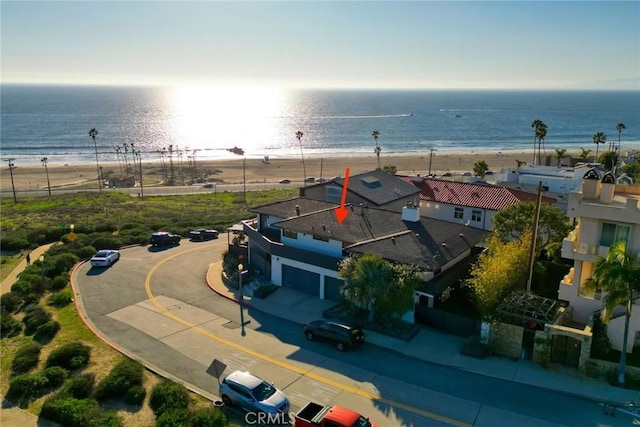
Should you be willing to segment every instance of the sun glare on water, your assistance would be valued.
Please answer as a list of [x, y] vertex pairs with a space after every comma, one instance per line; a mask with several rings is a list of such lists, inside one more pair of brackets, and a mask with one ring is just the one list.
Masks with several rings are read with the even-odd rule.
[[172, 91], [171, 100], [173, 116], [173, 141], [179, 141], [180, 146], [189, 150], [201, 150], [206, 157], [230, 157], [226, 150], [237, 146], [243, 149], [246, 154], [261, 153], [263, 148], [276, 139], [279, 132], [276, 118], [281, 116], [284, 99], [281, 91], [277, 89], [258, 87], [230, 87], [199, 86], [177, 88]]

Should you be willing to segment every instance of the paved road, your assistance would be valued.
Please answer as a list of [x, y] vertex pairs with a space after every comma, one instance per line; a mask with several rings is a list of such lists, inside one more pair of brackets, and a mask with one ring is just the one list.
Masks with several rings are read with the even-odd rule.
[[381, 426], [434, 426], [451, 425], [500, 426], [601, 426], [630, 425], [630, 419], [619, 416], [615, 418], [604, 415], [600, 406], [593, 402], [527, 385], [485, 376], [426, 362], [368, 344], [356, 351], [339, 353], [329, 344], [305, 341], [300, 325], [277, 317], [249, 309], [245, 317], [249, 322], [246, 336], [241, 337], [238, 306], [212, 292], [206, 284], [205, 273], [211, 264], [218, 261], [227, 240], [222, 236], [218, 241], [193, 243], [183, 240], [179, 246], [162, 250], [145, 247], [123, 249], [121, 261], [109, 269], [94, 269], [85, 264], [75, 271], [74, 279], [80, 302], [98, 334], [107, 337], [115, 346], [131, 356], [142, 360], [153, 369], [177, 381], [191, 385], [194, 390], [213, 400], [217, 400], [218, 384], [212, 367], [214, 360], [224, 364], [228, 371], [238, 369], [248, 370], [272, 381], [290, 397], [294, 412], [310, 400], [327, 404], [339, 403], [365, 414]]

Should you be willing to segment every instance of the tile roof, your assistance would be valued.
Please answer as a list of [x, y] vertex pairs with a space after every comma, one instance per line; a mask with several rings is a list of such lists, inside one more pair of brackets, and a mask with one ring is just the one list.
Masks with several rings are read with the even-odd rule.
[[[523, 191], [487, 184], [468, 183], [420, 177], [411, 177], [405, 176], [400, 178], [415, 186], [421, 190], [420, 196], [420, 200], [430, 201], [491, 210], [498, 211], [517, 203], [526, 201], [535, 202], [538, 197], [534, 194], [528, 193]], [[554, 203], [556, 200], [552, 198], [543, 196], [543, 202], [550, 203]]]

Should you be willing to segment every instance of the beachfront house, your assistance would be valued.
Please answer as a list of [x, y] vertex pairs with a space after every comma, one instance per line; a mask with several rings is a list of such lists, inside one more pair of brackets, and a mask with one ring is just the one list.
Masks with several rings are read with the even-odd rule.
[[[451, 284], [440, 283], [440, 294], [428, 288], [430, 282], [447, 272], [462, 266], [468, 267], [468, 259], [476, 254], [476, 248], [486, 236], [486, 231], [421, 216], [419, 206], [410, 200], [404, 200], [404, 206], [398, 211], [361, 204], [348, 204], [349, 213], [342, 223], [338, 222], [335, 213], [336, 203], [300, 197], [296, 199], [264, 205], [251, 210], [258, 217], [244, 222], [244, 232], [248, 239], [248, 254], [250, 263], [269, 275], [273, 284], [301, 291], [323, 299], [338, 300], [342, 281], [338, 275], [339, 262], [350, 253], [376, 253], [391, 261], [413, 264], [423, 272], [425, 287], [416, 293], [416, 303], [433, 306], [434, 302]], [[405, 318], [413, 323], [413, 312]]]
[[[473, 228], [489, 230], [493, 227], [493, 218], [498, 211], [521, 202], [536, 202], [537, 195], [515, 189], [486, 184], [450, 181], [428, 177], [412, 176], [398, 177], [419, 189], [419, 195], [421, 214], [428, 217], [454, 223], [463, 224]], [[551, 204], [556, 202], [554, 198], [543, 196], [542, 202]]]
[[[573, 321], [582, 324], [587, 324], [591, 316], [602, 308], [603, 299], [606, 295], [599, 291], [588, 291], [584, 284], [590, 278], [597, 256], [606, 257], [611, 245], [620, 240], [626, 241], [631, 251], [640, 257], [640, 186], [625, 186], [616, 184], [613, 174], [609, 173], [604, 174], [593, 167], [583, 174], [581, 188], [577, 191], [570, 194], [568, 202], [568, 215], [575, 220], [576, 227], [563, 242], [562, 257], [573, 260], [574, 264], [569, 273], [559, 284], [559, 299], [568, 301], [573, 309]], [[634, 346], [640, 346], [640, 297], [634, 301], [628, 337], [628, 346], [626, 350], [630, 352]], [[620, 350], [622, 346], [625, 316], [620, 316], [615, 312], [607, 328], [607, 332], [612, 345], [615, 349]]]

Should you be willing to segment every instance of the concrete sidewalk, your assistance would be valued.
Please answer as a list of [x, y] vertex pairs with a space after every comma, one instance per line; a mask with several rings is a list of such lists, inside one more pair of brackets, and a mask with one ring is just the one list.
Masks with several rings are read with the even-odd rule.
[[[369, 343], [401, 353], [414, 358], [483, 375], [545, 388], [596, 401], [624, 402], [633, 400], [639, 402], [640, 392], [611, 386], [605, 382], [590, 378], [574, 369], [557, 366], [544, 367], [534, 362], [493, 356], [482, 359], [478, 359], [461, 355], [460, 351], [464, 338], [423, 327], [409, 342], [367, 330], [366, 337]], [[322, 318], [322, 312], [336, 304], [332, 301], [322, 300], [310, 295], [287, 288], [281, 287], [264, 299], [252, 298], [251, 293], [251, 285], [244, 288], [244, 303], [251, 308], [301, 324]], [[231, 289], [224, 284], [221, 277], [221, 261], [211, 266], [207, 274], [207, 282], [210, 288], [223, 297], [238, 302], [240, 294], [235, 289]]]

